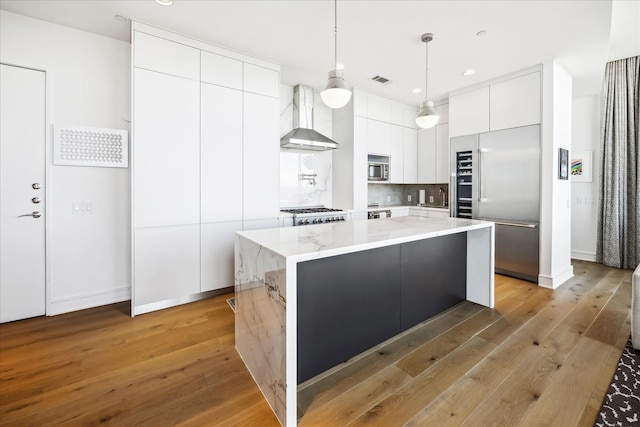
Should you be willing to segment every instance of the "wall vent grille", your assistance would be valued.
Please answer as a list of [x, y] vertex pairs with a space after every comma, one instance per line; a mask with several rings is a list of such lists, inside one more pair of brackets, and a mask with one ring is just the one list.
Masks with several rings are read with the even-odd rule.
[[391, 80], [382, 76], [378, 75], [375, 76], [370, 79], [381, 84], [386, 84], [391, 83]]

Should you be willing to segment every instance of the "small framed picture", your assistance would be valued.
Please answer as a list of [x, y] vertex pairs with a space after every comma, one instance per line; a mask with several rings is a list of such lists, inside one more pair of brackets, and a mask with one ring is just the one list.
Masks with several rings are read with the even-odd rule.
[[563, 180], [568, 180], [569, 160], [569, 154], [568, 150], [559, 147], [559, 154], [558, 163], [559, 167], [558, 172], [558, 179]]
[[572, 152], [571, 159], [571, 178], [572, 182], [592, 182], [592, 172], [593, 168], [592, 163], [593, 151], [584, 151], [582, 152]]

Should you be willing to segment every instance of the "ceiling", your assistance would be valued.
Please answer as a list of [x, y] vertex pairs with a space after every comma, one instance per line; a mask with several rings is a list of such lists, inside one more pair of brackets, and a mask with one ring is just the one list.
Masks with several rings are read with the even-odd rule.
[[[432, 32], [435, 38], [429, 45], [429, 99], [443, 99], [452, 91], [554, 59], [558, 61], [574, 78], [574, 96], [598, 93], [610, 51], [610, 39], [615, 42], [619, 52], [630, 52], [628, 56], [640, 54], [640, 39], [636, 28], [640, 15], [639, 0], [617, 2], [593, 0], [427, 1], [339, 0], [338, 5], [338, 62], [344, 63], [347, 85], [415, 106], [425, 99], [424, 93], [414, 94], [412, 89], [425, 86], [425, 45], [419, 39], [424, 32]], [[151, 24], [282, 64], [282, 84], [292, 85], [302, 83], [321, 90], [326, 82], [326, 74], [333, 65], [334, 29], [334, 2], [330, 0], [237, 1], [174, 0], [173, 6], [161, 6], [150, 0], [50, 0], [0, 0], [1, 9], [125, 41], [130, 41], [129, 22], [118, 22], [115, 14]], [[614, 17], [618, 16], [627, 21], [627, 26], [611, 26], [612, 8]], [[384, 85], [369, 79], [378, 74], [392, 81]], [[470, 67], [478, 70], [474, 76], [463, 76], [462, 72]], [[475, 34], [482, 30], [487, 31], [483, 37]]]

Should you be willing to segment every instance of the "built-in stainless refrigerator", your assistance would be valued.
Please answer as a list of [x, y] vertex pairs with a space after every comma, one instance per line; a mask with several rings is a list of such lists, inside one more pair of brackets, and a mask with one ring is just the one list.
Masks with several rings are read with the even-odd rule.
[[457, 217], [489, 220], [496, 223], [495, 246], [495, 262], [496, 272], [535, 282], [538, 282], [539, 262], [540, 175], [540, 125], [522, 127], [451, 138], [451, 163], [452, 178], [450, 197], [453, 215]]

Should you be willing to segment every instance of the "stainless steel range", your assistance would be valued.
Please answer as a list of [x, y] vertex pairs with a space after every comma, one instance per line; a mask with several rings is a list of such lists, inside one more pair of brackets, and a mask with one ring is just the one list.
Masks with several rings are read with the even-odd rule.
[[349, 213], [340, 209], [332, 209], [319, 206], [317, 207], [305, 207], [281, 209], [281, 212], [293, 214], [293, 225], [295, 226], [327, 223], [340, 222], [349, 220]]

